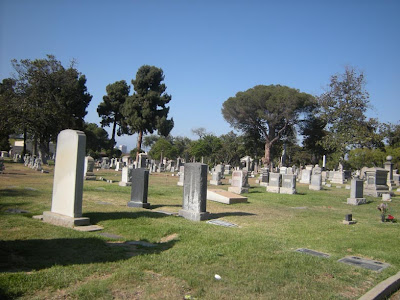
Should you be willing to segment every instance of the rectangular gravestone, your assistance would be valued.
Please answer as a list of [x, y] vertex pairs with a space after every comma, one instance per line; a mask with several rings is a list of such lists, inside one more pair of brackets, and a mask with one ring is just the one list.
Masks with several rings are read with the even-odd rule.
[[362, 258], [353, 256], [349, 256], [338, 260], [338, 262], [340, 262], [351, 265], [356, 266], [367, 269], [380, 272], [381, 271], [386, 268], [390, 266], [390, 264], [384, 263], [377, 261]]
[[121, 175], [122, 175], [120, 183], [119, 181], [119, 186], [131, 186], [132, 184], [132, 171], [133, 169], [129, 167], [124, 167], [123, 166]]
[[149, 173], [147, 169], [142, 168], [132, 169], [132, 179], [131, 196], [131, 200], [126, 204], [130, 207], [134, 207], [149, 208], [151, 204], [147, 202], [148, 191]]
[[301, 172], [301, 176], [300, 183], [309, 184], [310, 184], [311, 176], [311, 174], [312, 170], [304, 169]]
[[195, 221], [199, 221], [204, 220], [209, 218], [210, 214], [206, 210], [207, 184], [207, 175], [208, 167], [206, 164], [196, 163], [186, 163], [185, 166], [185, 171], [183, 191], [183, 203], [182, 208], [179, 212], [179, 215], [189, 220]]
[[57, 154], [54, 175], [51, 211], [43, 213], [43, 221], [57, 225], [68, 227], [80, 226], [85, 225], [89, 225], [89, 218], [82, 218], [82, 211], [83, 182], [84, 178], [84, 165], [86, 145], [86, 135], [82, 132], [68, 129], [60, 132], [57, 139]]
[[280, 193], [283, 194], [296, 194], [296, 175], [284, 174], [282, 176], [282, 185], [280, 189]]
[[330, 257], [330, 255], [325, 253], [320, 252], [313, 250], [304, 248], [300, 248], [295, 250], [297, 252], [303, 253], [314, 256], [322, 257], [326, 258]]
[[245, 180], [245, 176], [244, 172], [248, 173], [245, 171], [233, 171], [232, 174], [231, 186], [229, 188], [228, 186], [228, 191], [231, 192], [238, 194], [247, 193], [248, 193], [248, 188], [244, 186]]
[[278, 173], [270, 173], [269, 178], [269, 183], [266, 189], [267, 192], [278, 193], [280, 192], [281, 181], [282, 179], [282, 174]]
[[322, 188], [322, 176], [320, 172], [319, 174], [317, 174], [311, 175], [311, 182], [309, 186], [309, 190], [321, 190]]
[[364, 183], [363, 180], [357, 178], [353, 178], [351, 181], [350, 192], [350, 198], [347, 198], [347, 204], [356, 205], [364, 204], [366, 203], [366, 199], [363, 196], [363, 187]]

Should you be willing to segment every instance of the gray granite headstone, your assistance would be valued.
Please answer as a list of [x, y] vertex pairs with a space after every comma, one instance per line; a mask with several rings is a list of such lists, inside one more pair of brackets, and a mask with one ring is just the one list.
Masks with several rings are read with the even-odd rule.
[[296, 192], [296, 175], [283, 174], [282, 177], [282, 185], [280, 189], [280, 193], [283, 194], [295, 194]]
[[183, 191], [183, 203], [182, 208], [179, 212], [179, 215], [187, 219], [194, 221], [199, 221], [204, 220], [209, 218], [210, 214], [206, 210], [207, 184], [207, 175], [208, 167], [206, 164], [196, 163], [185, 163], [185, 171]]
[[282, 178], [282, 174], [278, 173], [270, 173], [269, 178], [269, 183], [266, 189], [266, 191], [275, 193], [279, 193], [280, 191], [281, 182]]
[[350, 191], [350, 198], [347, 198], [347, 204], [356, 205], [364, 204], [366, 203], [366, 199], [363, 196], [363, 187], [364, 183], [363, 180], [357, 178], [353, 178], [351, 182]]
[[130, 207], [134, 207], [149, 208], [151, 204], [147, 202], [148, 191], [149, 171], [143, 168], [132, 169], [132, 179], [131, 196], [131, 200], [126, 204]]
[[316, 173], [318, 174], [311, 175], [311, 184], [309, 185], [309, 189], [312, 190], [321, 190], [322, 188], [322, 174], [320, 173]]

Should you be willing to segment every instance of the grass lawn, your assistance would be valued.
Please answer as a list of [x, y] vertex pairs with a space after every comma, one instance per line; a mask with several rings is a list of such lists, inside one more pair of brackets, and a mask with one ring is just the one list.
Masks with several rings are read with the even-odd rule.
[[[269, 194], [250, 179], [249, 203], [227, 205], [209, 201], [206, 208], [213, 218], [227, 221], [240, 226], [228, 228], [153, 212], [157, 210], [178, 212], [182, 204], [182, 187], [177, 186], [178, 178], [166, 173], [150, 175], [148, 199], [152, 209], [129, 208], [130, 188], [117, 186], [122, 173], [111, 170], [100, 170], [94, 174], [117, 181], [111, 184], [103, 181], [84, 181], [83, 215], [91, 218], [91, 223], [105, 227], [101, 232], [81, 232], [44, 223], [31, 217], [50, 210], [53, 174], [53, 166], [45, 167], [50, 173], [41, 173], [7, 160], [5, 173], [0, 175], [0, 299], [240, 299], [356, 299], [383, 280], [397, 273], [400, 268], [400, 223], [381, 223], [377, 206], [381, 201], [377, 198], [367, 197], [368, 205], [352, 206], [345, 204], [351, 191], [334, 187], [318, 191], [309, 191], [306, 185], [298, 184], [296, 195]], [[391, 264], [389, 268], [377, 272], [336, 262], [346, 256], [357, 256]], [[307, 248], [330, 254], [328, 259], [295, 252], [296, 248]], [[389, 205], [389, 213], [400, 219], [400, 202], [398, 194]], [[358, 222], [354, 225], [343, 225], [342, 221], [349, 212]], [[130, 241], [152, 242], [153, 247], [124, 243]], [[228, 179], [224, 179], [222, 189], [228, 189]], [[12, 209], [26, 210], [26, 213], [15, 213]], [[221, 280], [214, 279], [215, 274], [221, 275]]]

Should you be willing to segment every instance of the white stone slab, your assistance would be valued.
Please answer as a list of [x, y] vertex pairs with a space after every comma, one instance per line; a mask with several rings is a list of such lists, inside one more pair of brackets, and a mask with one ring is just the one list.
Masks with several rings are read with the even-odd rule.
[[222, 189], [211, 189], [207, 190], [207, 200], [209, 200], [226, 204], [230, 204], [247, 202], [248, 198], [239, 195]]

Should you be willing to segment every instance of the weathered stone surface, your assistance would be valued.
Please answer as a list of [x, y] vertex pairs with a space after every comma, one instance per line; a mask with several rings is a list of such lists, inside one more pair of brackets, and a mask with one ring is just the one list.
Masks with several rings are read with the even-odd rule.
[[296, 194], [296, 175], [295, 175], [286, 174], [282, 175], [282, 185], [280, 188], [280, 193], [283, 194]]
[[247, 202], [249, 198], [241, 196], [235, 193], [220, 189], [210, 189], [208, 190], [207, 191], [207, 200], [209, 200], [226, 204], [230, 204]]
[[348, 256], [338, 260], [338, 262], [340, 262], [351, 265], [356, 266], [375, 271], [381, 271], [386, 268], [390, 266], [390, 264], [380, 262], [359, 257], [353, 256]]
[[86, 145], [86, 137], [83, 132], [68, 129], [60, 132], [57, 139], [57, 153], [54, 176], [51, 212], [43, 212], [43, 221], [57, 225], [69, 227], [85, 225], [89, 225], [89, 218], [82, 218], [82, 206], [83, 184], [84, 164]]
[[304, 253], [310, 255], [321, 257], [327, 258], [331, 256], [330, 255], [325, 253], [320, 252], [313, 250], [305, 248], [301, 248], [294, 250], [297, 252]]
[[204, 164], [198, 163], [186, 163], [185, 166], [184, 187], [183, 192], [183, 203], [182, 208], [179, 212], [179, 215], [187, 219], [194, 221], [199, 221], [204, 220], [209, 218], [210, 214], [206, 210], [207, 184], [207, 176], [208, 166]]
[[246, 171], [233, 171], [232, 174], [231, 186], [228, 189], [228, 191], [232, 192], [237, 194], [248, 193], [248, 188], [244, 186], [245, 181], [246, 181], [245, 176], [245, 172], [248, 173]]
[[320, 173], [318, 173], [311, 176], [311, 184], [309, 186], [309, 190], [321, 190], [322, 188], [322, 174]]
[[347, 204], [354, 205], [366, 204], [366, 200], [363, 196], [363, 180], [357, 178], [353, 178], [351, 182], [350, 189], [350, 198], [347, 198]]

